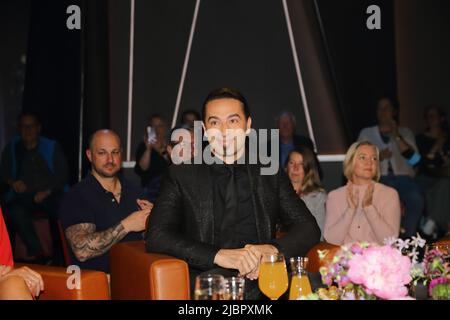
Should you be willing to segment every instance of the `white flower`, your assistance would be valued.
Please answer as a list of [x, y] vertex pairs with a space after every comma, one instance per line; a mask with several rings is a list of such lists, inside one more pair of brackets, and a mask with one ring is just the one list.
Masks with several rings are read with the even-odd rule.
[[390, 246], [394, 245], [397, 241], [397, 238], [395, 237], [388, 237], [384, 239], [383, 242], [386, 245]]
[[403, 240], [401, 239], [397, 239], [397, 246], [398, 250], [403, 251], [405, 248], [405, 250], [409, 248], [410, 244], [410, 239]]
[[425, 240], [420, 237], [420, 236], [418, 232], [415, 237], [414, 235], [411, 239], [411, 245], [417, 248], [418, 247], [420, 247], [421, 248], [425, 246], [426, 242], [426, 240]]
[[417, 263], [418, 258], [418, 254], [419, 254], [414, 248], [408, 255], [411, 259], [411, 261], [413, 265]]

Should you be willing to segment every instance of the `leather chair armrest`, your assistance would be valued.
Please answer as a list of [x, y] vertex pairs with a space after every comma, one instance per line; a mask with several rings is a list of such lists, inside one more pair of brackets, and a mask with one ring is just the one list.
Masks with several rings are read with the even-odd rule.
[[436, 241], [434, 244], [440, 246], [450, 246], [450, 235], [447, 235], [442, 238]]
[[110, 254], [111, 286], [111, 291], [112, 299], [131, 300], [186, 300], [190, 298], [189, 275], [188, 265], [185, 261], [161, 254], [147, 253], [145, 250], [145, 245], [144, 241], [132, 241], [117, 244], [111, 249]]
[[[308, 251], [308, 255], [307, 253], [308, 261], [307, 270], [310, 272], [319, 272], [320, 267], [324, 266], [330, 262], [331, 262], [334, 256], [340, 248], [339, 246], [325, 242], [320, 242]], [[321, 260], [319, 256], [318, 250], [325, 251], [325, 256]]]
[[67, 273], [67, 269], [62, 267], [57, 267], [29, 264], [16, 263], [15, 268], [26, 266], [42, 275], [44, 283], [44, 290], [39, 296], [38, 300], [110, 300], [108, 279], [104, 272], [89, 270], [80, 270], [80, 289], [69, 289], [66, 282], [73, 273]]

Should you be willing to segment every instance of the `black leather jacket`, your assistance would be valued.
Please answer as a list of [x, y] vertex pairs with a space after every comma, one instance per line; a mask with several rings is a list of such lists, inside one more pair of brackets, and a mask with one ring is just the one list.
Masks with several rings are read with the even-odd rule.
[[[146, 248], [148, 252], [163, 253], [185, 260], [191, 267], [201, 270], [209, 270], [216, 267], [213, 262], [216, 254], [220, 248], [214, 246], [214, 228], [213, 191], [212, 180], [209, 166], [205, 164], [190, 165], [185, 164], [171, 166], [163, 180], [160, 191], [149, 219], [146, 240]], [[320, 230], [315, 219], [295, 192], [288, 178], [282, 169], [275, 175], [260, 175], [260, 165], [252, 165], [247, 165], [253, 192], [253, 206], [257, 224], [258, 244], [273, 244], [288, 258], [292, 256], [304, 256], [310, 248], [320, 241]], [[276, 222], [281, 222], [288, 230], [287, 234], [279, 239], [275, 239], [276, 227]]]

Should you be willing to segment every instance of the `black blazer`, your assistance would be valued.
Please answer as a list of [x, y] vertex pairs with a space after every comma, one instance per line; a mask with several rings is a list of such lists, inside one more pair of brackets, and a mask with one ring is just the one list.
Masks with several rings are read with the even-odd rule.
[[[205, 164], [192, 165], [182, 164], [171, 166], [163, 180], [160, 191], [149, 219], [146, 240], [146, 248], [148, 252], [164, 253], [184, 260], [193, 268], [201, 270], [208, 270], [216, 267], [213, 262], [216, 254], [220, 248], [214, 246], [213, 185], [209, 166]], [[257, 224], [258, 244], [273, 244], [288, 258], [292, 256], [304, 256], [310, 248], [320, 240], [320, 230], [315, 219], [295, 192], [283, 169], [280, 169], [278, 174], [270, 176], [260, 176], [260, 165], [247, 165], [253, 192], [253, 206]], [[275, 239], [276, 225], [280, 221], [289, 230], [283, 238]]]

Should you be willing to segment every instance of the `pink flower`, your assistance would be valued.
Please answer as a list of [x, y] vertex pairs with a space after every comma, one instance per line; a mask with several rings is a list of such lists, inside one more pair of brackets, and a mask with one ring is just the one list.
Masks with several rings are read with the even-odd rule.
[[432, 296], [433, 296], [433, 290], [435, 286], [442, 285], [450, 285], [450, 279], [445, 277], [440, 277], [432, 280], [429, 285], [429, 295]]
[[411, 281], [410, 271], [411, 267], [411, 262], [409, 258], [403, 255], [397, 250], [389, 246], [382, 246], [378, 247], [370, 247], [363, 250], [362, 254], [354, 256], [349, 262], [348, 278], [353, 283], [362, 285], [367, 291], [382, 299], [398, 299], [407, 296], [409, 290], [404, 286]]

